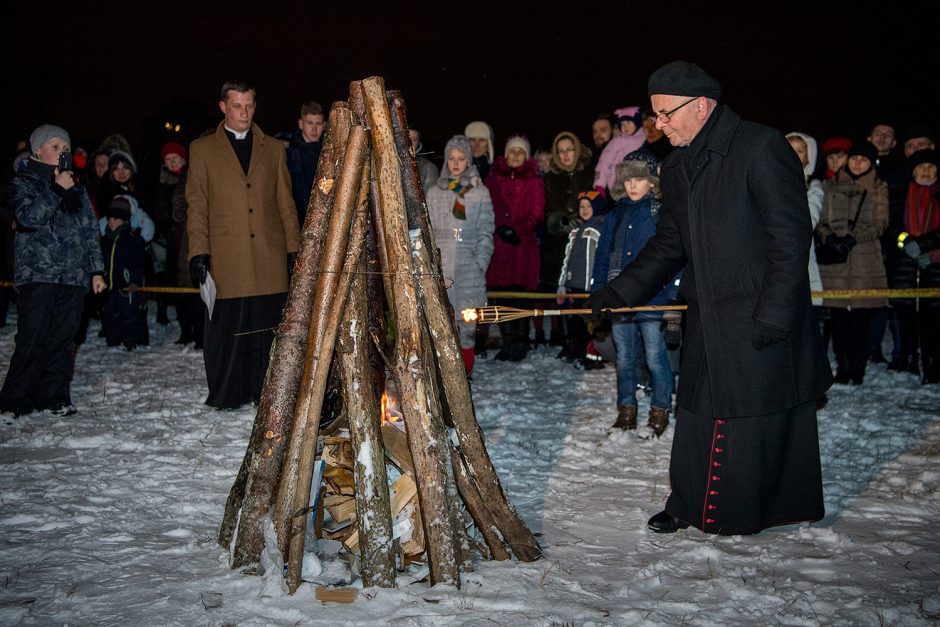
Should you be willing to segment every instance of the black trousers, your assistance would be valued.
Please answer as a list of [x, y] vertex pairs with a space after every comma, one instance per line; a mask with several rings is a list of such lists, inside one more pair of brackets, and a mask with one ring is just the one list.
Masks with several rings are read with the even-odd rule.
[[240, 298], [216, 300], [211, 321], [207, 309], [203, 350], [209, 393], [205, 403], [210, 406], [222, 409], [232, 409], [252, 402], [257, 403], [260, 399], [263, 382], [269, 363], [271, 346], [286, 303], [286, 293]]
[[70, 390], [71, 361], [69, 352], [81, 319], [86, 288], [54, 284], [29, 284], [17, 288], [17, 327], [14, 350], [0, 396], [0, 410], [23, 414], [71, 403]]

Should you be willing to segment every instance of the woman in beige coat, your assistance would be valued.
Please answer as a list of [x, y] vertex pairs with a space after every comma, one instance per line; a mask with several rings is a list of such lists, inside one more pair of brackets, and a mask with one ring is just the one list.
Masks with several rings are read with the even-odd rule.
[[[828, 245], [848, 250], [848, 257], [845, 263], [819, 265], [824, 290], [867, 290], [888, 288], [879, 238], [888, 226], [888, 197], [887, 184], [878, 178], [873, 166], [877, 156], [876, 149], [869, 142], [862, 140], [854, 142], [845, 167], [826, 183], [824, 204], [816, 230], [820, 240]], [[823, 304], [831, 309], [832, 339], [838, 367], [835, 382], [840, 383], [862, 384], [868, 353], [869, 319], [873, 311], [887, 304], [887, 298], [863, 297], [847, 299], [825, 299]]]

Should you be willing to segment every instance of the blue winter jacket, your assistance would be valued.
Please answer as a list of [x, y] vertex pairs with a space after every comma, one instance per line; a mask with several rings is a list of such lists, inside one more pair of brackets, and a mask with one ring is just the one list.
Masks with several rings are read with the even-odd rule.
[[[655, 233], [658, 220], [660, 203], [655, 199], [647, 197], [635, 202], [627, 196], [617, 202], [606, 218], [602, 227], [595, 258], [591, 291], [595, 292], [606, 286], [609, 280], [619, 275], [622, 270], [635, 260], [637, 255]], [[646, 304], [657, 306], [666, 305], [669, 300], [676, 298], [678, 293], [679, 275], [677, 274], [657, 295]], [[662, 319], [662, 312], [642, 312], [634, 315], [636, 320]]]
[[99, 235], [89, 198], [84, 188], [78, 185], [66, 190], [54, 182], [54, 167], [31, 158], [13, 180], [11, 186], [11, 199], [16, 221], [16, 231], [14, 243], [14, 285], [19, 286], [34, 283], [50, 283], [88, 288], [92, 274], [103, 272]]

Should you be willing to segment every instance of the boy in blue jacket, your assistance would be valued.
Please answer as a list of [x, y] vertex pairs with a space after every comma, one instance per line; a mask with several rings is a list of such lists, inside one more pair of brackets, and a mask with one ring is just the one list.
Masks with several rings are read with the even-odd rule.
[[[598, 291], [633, 261], [655, 232], [659, 213], [659, 182], [656, 159], [646, 151], [635, 151], [616, 166], [616, 179], [611, 194], [616, 203], [604, 222], [599, 241], [594, 266], [592, 292]], [[619, 315], [613, 319], [612, 334], [616, 350], [617, 396], [618, 415], [613, 427], [629, 431], [637, 428], [637, 367], [640, 355], [644, 354], [650, 373], [652, 396], [647, 424], [658, 438], [668, 426], [668, 414], [672, 404], [673, 376], [662, 328], [662, 311]], [[676, 281], [672, 281], [646, 305], [664, 305], [677, 294]]]

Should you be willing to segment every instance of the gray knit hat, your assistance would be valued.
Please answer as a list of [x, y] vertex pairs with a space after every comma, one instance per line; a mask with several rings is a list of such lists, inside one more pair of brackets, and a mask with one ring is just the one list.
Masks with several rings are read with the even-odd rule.
[[650, 77], [648, 83], [648, 96], [657, 94], [693, 97], [703, 96], [716, 100], [720, 100], [721, 94], [721, 86], [719, 82], [708, 74], [698, 65], [685, 61], [673, 61], [657, 69]]
[[136, 162], [130, 154], [121, 150], [116, 150], [109, 155], [108, 166], [112, 170], [117, 163], [122, 162], [128, 165], [135, 175], [138, 171]]
[[67, 144], [71, 145], [70, 137], [67, 131], [58, 126], [47, 124], [43, 124], [34, 130], [30, 135], [29, 140], [32, 153], [36, 154], [42, 146], [49, 140], [53, 138], [59, 138], [64, 140]]

